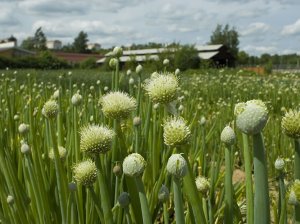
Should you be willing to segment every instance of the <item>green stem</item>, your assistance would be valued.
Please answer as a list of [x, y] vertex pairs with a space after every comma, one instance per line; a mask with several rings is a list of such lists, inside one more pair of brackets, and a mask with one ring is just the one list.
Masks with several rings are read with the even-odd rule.
[[143, 224], [151, 224], [152, 222], [147, 199], [142, 180], [140, 176], [139, 176], [135, 178], [135, 182], [138, 190], [139, 196], [140, 201], [141, 205], [142, 212]]
[[118, 91], [119, 89], [119, 59], [117, 59], [116, 67], [115, 78], [115, 90]]
[[280, 197], [279, 198], [278, 215], [279, 219], [279, 224], [287, 224], [286, 208], [285, 193], [284, 175], [281, 171], [279, 178], [279, 193]]
[[128, 206], [124, 208], [125, 212], [125, 216], [126, 218], [127, 224], [131, 224], [132, 222], [131, 217], [129, 211], [129, 207]]
[[[295, 146], [295, 154], [294, 171], [294, 178], [296, 181], [296, 179], [300, 180], [300, 139], [296, 139], [294, 140]], [[296, 224], [300, 224], [300, 205], [296, 205], [295, 208], [295, 222]]]
[[177, 224], [181, 224], [185, 223], [184, 215], [184, 211], [183, 204], [181, 188], [180, 179], [173, 177], [173, 185], [174, 195], [175, 213], [175, 219]]
[[96, 209], [96, 210], [101, 221], [101, 223], [106, 223], [107, 223], [105, 219], [105, 222], [104, 221], [104, 217], [103, 215], [100, 207], [99, 204], [101, 202], [95, 192], [92, 186], [88, 188], [91, 194], [91, 197], [95, 205]]
[[66, 221], [66, 212], [67, 194], [67, 190], [66, 181], [67, 179], [64, 171], [62, 167], [61, 161], [59, 155], [57, 143], [55, 135], [55, 131], [51, 123], [53, 121], [48, 120], [49, 127], [51, 132], [52, 141], [54, 154], [54, 158], [56, 175], [58, 192], [59, 196], [61, 212], [62, 219], [62, 223], [65, 223]]
[[167, 203], [163, 203], [163, 210], [164, 224], [169, 224], [169, 215], [168, 210]]
[[101, 169], [101, 166], [99, 157], [96, 157], [95, 161], [96, 163], [97, 168], [99, 169], [98, 176], [99, 180], [99, 184], [102, 206], [104, 215], [105, 223], [109, 223], [112, 224], [113, 222], [113, 217], [111, 209], [111, 205], [108, 191], [106, 183], [106, 179], [104, 178], [103, 169]]
[[233, 222], [233, 212], [234, 214], [233, 207], [233, 192], [232, 179], [232, 175], [231, 148], [229, 145], [225, 150], [225, 216], [224, 214], [225, 218], [224, 223], [227, 224], [232, 224]]
[[185, 152], [183, 155], [183, 156], [187, 162], [188, 168], [188, 173], [184, 178], [184, 183], [183, 187], [189, 202], [193, 205], [193, 212], [196, 224], [197, 223], [205, 224], [207, 223], [205, 218], [202, 205], [202, 201], [199, 196], [198, 193], [195, 183], [195, 178], [192, 172], [192, 170], [187, 156]]
[[270, 224], [270, 212], [269, 193], [268, 184], [267, 165], [265, 155], [265, 150], [262, 133], [257, 134], [253, 135], [253, 145], [254, 167], [254, 186], [255, 190], [254, 201], [254, 224]]
[[252, 171], [251, 155], [250, 153], [248, 141], [248, 137], [247, 135], [243, 133], [242, 135], [243, 139], [243, 150], [245, 167], [246, 179], [246, 187], [247, 215], [247, 224], [253, 224], [254, 222], [254, 209], [253, 190]]

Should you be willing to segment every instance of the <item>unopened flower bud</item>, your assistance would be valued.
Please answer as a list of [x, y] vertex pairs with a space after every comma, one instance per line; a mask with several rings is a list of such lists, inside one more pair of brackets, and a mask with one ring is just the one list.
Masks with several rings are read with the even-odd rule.
[[163, 65], [166, 66], [168, 66], [170, 62], [169, 59], [164, 59], [163, 61]]
[[230, 146], [234, 144], [236, 139], [236, 136], [233, 130], [230, 126], [226, 126], [223, 130], [221, 134], [221, 140], [226, 146]]
[[158, 193], [158, 200], [163, 203], [168, 201], [169, 200], [169, 196], [170, 194], [168, 188], [164, 185], [163, 184]]
[[139, 117], [134, 117], [133, 122], [134, 127], [135, 126], [139, 126], [141, 123], [141, 118]]
[[30, 153], [31, 149], [30, 151], [30, 146], [26, 143], [22, 143], [21, 148], [21, 153], [26, 154]]
[[142, 156], [140, 154], [136, 153], [132, 153], [125, 158], [123, 162], [123, 170], [124, 174], [128, 176], [135, 177], [140, 176], [143, 172], [146, 166], [146, 162]]
[[115, 58], [111, 58], [109, 62], [109, 66], [112, 68], [115, 68], [118, 62], [119, 61]]
[[113, 55], [118, 58], [122, 56], [123, 55], [123, 51], [121, 47], [116, 46], [113, 50]]
[[204, 195], [208, 192], [210, 188], [210, 184], [208, 180], [206, 180], [208, 179], [202, 176], [198, 176], [195, 181], [198, 192], [199, 191]]
[[18, 129], [19, 133], [25, 135], [27, 132], [28, 134], [29, 128], [29, 126], [30, 125], [26, 124], [23, 123], [19, 125]]
[[113, 173], [117, 176], [121, 176], [122, 174], [122, 167], [118, 164], [114, 166], [113, 169]]
[[279, 158], [276, 159], [275, 164], [275, 169], [279, 170], [280, 171], [284, 170], [285, 164], [284, 159], [283, 159], [279, 157]]
[[141, 73], [143, 69], [142, 65], [139, 64], [136, 68], [136, 73], [139, 74]]
[[187, 174], [188, 170], [187, 163], [183, 156], [180, 154], [174, 154], [168, 159], [167, 166], [167, 171], [176, 178], [182, 178]]
[[82, 100], [82, 95], [78, 94], [80, 93], [76, 93], [72, 96], [71, 101], [71, 103], [75, 106], [77, 106], [81, 104]]
[[7, 198], [7, 202], [9, 205], [13, 205], [14, 203], [14, 197], [12, 195], [8, 195]]
[[128, 206], [130, 204], [130, 200], [129, 193], [125, 192], [122, 192], [118, 198], [118, 202], [120, 206], [120, 207], [124, 208]]

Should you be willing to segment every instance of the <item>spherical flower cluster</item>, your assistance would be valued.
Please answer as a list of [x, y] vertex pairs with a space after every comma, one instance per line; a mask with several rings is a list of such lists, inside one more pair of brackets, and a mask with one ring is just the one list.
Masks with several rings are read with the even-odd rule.
[[289, 194], [289, 203], [293, 205], [300, 205], [300, 180], [297, 179], [291, 187]]
[[124, 119], [128, 118], [128, 117], [132, 111], [136, 109], [136, 100], [128, 95], [129, 94], [117, 91], [115, 92], [111, 92], [103, 96], [100, 101], [104, 115], [110, 118], [117, 119]]
[[125, 158], [123, 162], [123, 170], [124, 174], [128, 176], [135, 177], [140, 176], [143, 172], [146, 166], [146, 162], [142, 156], [140, 154], [136, 153], [132, 153]]
[[176, 178], [182, 178], [187, 174], [188, 170], [187, 163], [183, 156], [180, 154], [174, 154], [168, 159], [167, 166], [167, 171]]
[[56, 101], [54, 100], [50, 100], [46, 102], [43, 107], [42, 112], [43, 115], [48, 118], [51, 119], [56, 117], [59, 111], [59, 107]]
[[115, 132], [112, 130], [104, 126], [94, 125], [90, 125], [85, 127], [84, 126], [81, 130], [80, 135], [80, 147], [83, 152], [94, 155], [96, 154], [108, 152], [106, 151], [110, 150], [110, 149], [113, 138], [115, 136]]
[[275, 169], [280, 171], [284, 170], [285, 164], [285, 163], [284, 159], [283, 159], [279, 157], [279, 158], [276, 159], [275, 164]]
[[207, 178], [202, 176], [198, 176], [195, 181], [198, 192], [199, 190], [203, 195], [207, 193], [210, 187], [210, 184]]
[[24, 123], [23, 123], [19, 125], [18, 130], [20, 134], [24, 134], [28, 133], [29, 129], [29, 125]]
[[167, 119], [163, 126], [164, 133], [163, 134], [164, 139], [164, 143], [169, 146], [174, 146], [186, 144], [188, 142], [191, 135], [191, 133], [189, 128], [186, 124], [186, 121], [181, 117], [175, 117]]
[[237, 104], [235, 109], [235, 113], [237, 117], [236, 122], [238, 128], [244, 133], [252, 135], [256, 134], [262, 131], [266, 124], [268, 119], [268, 111], [265, 105], [262, 101], [258, 100], [252, 100], [242, 104], [244, 103]]
[[85, 186], [90, 186], [96, 181], [97, 175], [97, 169], [95, 163], [90, 160], [86, 160], [76, 164], [73, 168], [74, 175], [74, 179], [80, 184], [84, 185]]
[[31, 151], [30, 147], [26, 142], [22, 142], [21, 147], [21, 153], [25, 154], [29, 154]]
[[130, 200], [129, 193], [125, 192], [122, 192], [118, 198], [118, 202], [120, 206], [120, 207], [124, 208], [128, 206], [130, 204]]
[[151, 100], [155, 103], [159, 103], [166, 104], [176, 99], [177, 89], [178, 91], [179, 85], [178, 80], [176, 76], [172, 74], [159, 74], [155, 76], [153, 76], [145, 83], [145, 87], [144, 87]]
[[167, 202], [169, 198], [170, 193], [169, 192], [168, 188], [164, 185], [163, 184], [158, 193], [158, 198], [160, 202]]
[[75, 106], [77, 106], [81, 104], [82, 100], [82, 95], [78, 94], [80, 93], [76, 93], [72, 96], [71, 101], [71, 103]]
[[286, 113], [282, 120], [281, 125], [284, 133], [288, 136], [292, 138], [296, 139], [300, 138], [300, 111], [290, 110], [290, 111]]
[[234, 144], [236, 140], [236, 136], [233, 130], [230, 126], [226, 126], [221, 133], [221, 140], [226, 146], [230, 146]]
[[[60, 160], [61, 159], [65, 159], [67, 154], [67, 150], [63, 147], [62, 146], [58, 146], [58, 151]], [[48, 157], [52, 160], [54, 160], [55, 159], [54, 150], [55, 149], [51, 148], [48, 154]]]

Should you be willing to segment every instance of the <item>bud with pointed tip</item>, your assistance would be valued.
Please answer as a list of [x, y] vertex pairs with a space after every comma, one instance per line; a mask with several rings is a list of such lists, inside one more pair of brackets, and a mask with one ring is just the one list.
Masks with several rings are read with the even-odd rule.
[[187, 173], [188, 172], [188, 168], [187, 163], [183, 156], [180, 154], [173, 154], [168, 160], [167, 165], [167, 169], [168, 173], [169, 173], [174, 176], [174, 177], [179, 179], [184, 177]]
[[221, 134], [221, 140], [226, 146], [230, 146], [234, 144], [236, 139], [236, 136], [233, 130], [230, 126], [226, 126], [223, 130]]

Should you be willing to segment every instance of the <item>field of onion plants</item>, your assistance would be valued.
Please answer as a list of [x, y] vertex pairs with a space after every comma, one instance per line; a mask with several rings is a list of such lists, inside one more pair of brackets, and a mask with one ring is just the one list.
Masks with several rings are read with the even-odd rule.
[[[101, 74], [98, 81], [88, 83], [76, 83], [71, 72], [63, 79], [58, 72], [56, 81], [44, 82], [37, 79], [38, 74], [27, 74], [20, 82], [19, 77], [23, 71], [2, 71], [0, 82], [1, 93], [0, 100], [0, 223], [32, 224], [49, 223], [130, 223], [178, 223], [205, 224], [224, 223], [228, 224], [237, 223], [259, 224], [278, 223], [300, 223], [300, 129], [299, 94], [300, 76], [296, 74], [276, 74], [265, 76], [251, 74], [241, 70], [218, 70], [183, 73], [168, 70], [168, 59], [164, 60], [164, 70], [146, 74], [141, 65], [137, 66], [135, 71], [120, 72], [118, 58], [122, 53], [121, 48], [114, 48], [115, 57], [110, 62], [113, 71], [109, 74], [109, 84], [103, 84]], [[89, 76], [83, 70], [81, 76]]]

